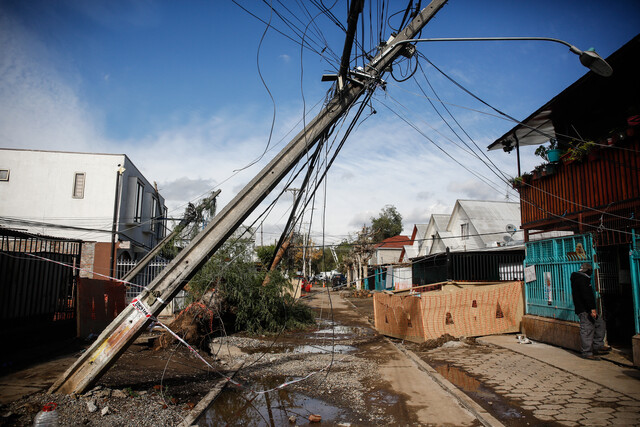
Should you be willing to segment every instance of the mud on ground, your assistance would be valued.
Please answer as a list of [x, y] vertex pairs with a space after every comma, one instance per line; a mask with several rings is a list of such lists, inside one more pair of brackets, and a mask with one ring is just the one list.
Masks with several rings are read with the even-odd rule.
[[[204, 357], [217, 371], [213, 371], [185, 348], [179, 345], [155, 351], [151, 345], [132, 345], [106, 375], [99, 380], [96, 388], [82, 396], [35, 394], [1, 409], [0, 425], [32, 425], [35, 415], [46, 402], [57, 402], [60, 425], [135, 425], [142, 426], [177, 425], [185, 418], [196, 403], [225, 376], [230, 374], [230, 367], [240, 362], [244, 365], [235, 379], [245, 387], [228, 386], [211, 408], [209, 422], [248, 425], [288, 424], [288, 417], [295, 417], [296, 424], [307, 424], [309, 415], [316, 411], [323, 417], [323, 425], [346, 423], [353, 425], [387, 425], [401, 421], [406, 423], [411, 421], [411, 415], [403, 405], [403, 397], [392, 395], [387, 385], [378, 381], [377, 366], [391, 357], [379, 351], [381, 338], [353, 309], [329, 311], [325, 308], [317, 312], [322, 316], [313, 330], [284, 333], [280, 336], [251, 337], [238, 335], [218, 339], [212, 344], [211, 355]], [[308, 376], [304, 381], [294, 383], [258, 398], [250, 390], [261, 391]]]

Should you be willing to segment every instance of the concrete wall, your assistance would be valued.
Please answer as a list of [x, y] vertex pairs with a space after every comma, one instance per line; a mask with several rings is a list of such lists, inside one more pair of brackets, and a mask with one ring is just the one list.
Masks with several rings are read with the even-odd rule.
[[547, 343], [580, 352], [581, 350], [579, 330], [579, 323], [530, 315], [525, 315], [522, 320], [522, 331], [527, 337], [536, 341]]
[[[113, 217], [113, 205], [115, 194], [115, 177], [117, 165], [124, 162], [124, 155], [91, 155], [87, 154], [28, 150], [16, 150], [0, 149], [0, 167], [10, 169], [10, 181], [0, 183], [0, 215], [33, 221], [85, 228], [106, 228], [107, 232], [89, 232], [85, 230], [64, 229], [44, 225], [27, 227], [29, 232], [59, 237], [96, 241], [110, 241], [110, 225]], [[81, 199], [73, 196], [74, 179], [76, 173], [85, 173], [84, 195]]]
[[[156, 245], [162, 237], [163, 228], [160, 223], [154, 232], [151, 226], [151, 217], [163, 214], [164, 198], [155, 192], [154, 185], [146, 179], [133, 163], [124, 154], [102, 154], [10, 149], [0, 149], [0, 168], [10, 170], [9, 180], [0, 182], [0, 216], [35, 222], [40, 224], [29, 225], [7, 222], [2, 225], [18, 227], [32, 233], [103, 243], [110, 242], [114, 212], [118, 168], [124, 168], [119, 184], [121, 190], [117, 223], [118, 240], [130, 241], [134, 252], [145, 252]], [[141, 220], [135, 223], [131, 217], [135, 209], [137, 181], [141, 183], [144, 189]], [[85, 174], [84, 191], [81, 197], [73, 197], [75, 177], [79, 172]], [[152, 212], [154, 197], [158, 202], [158, 212]]]

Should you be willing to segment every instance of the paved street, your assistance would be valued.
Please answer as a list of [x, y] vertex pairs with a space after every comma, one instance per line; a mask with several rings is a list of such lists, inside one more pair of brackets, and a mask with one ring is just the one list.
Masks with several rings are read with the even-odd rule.
[[[482, 398], [483, 391], [492, 392], [512, 407], [521, 408], [520, 414], [513, 413], [513, 421], [522, 416], [534, 417], [542, 422], [560, 425], [573, 426], [640, 425], [640, 372], [634, 368], [616, 365], [608, 361], [589, 361], [578, 358], [575, 354], [559, 348], [538, 343], [520, 345], [512, 335], [483, 337], [479, 342], [486, 345], [473, 346], [447, 345], [419, 354], [449, 380], [472, 395]], [[486, 401], [493, 400], [490, 392]]]

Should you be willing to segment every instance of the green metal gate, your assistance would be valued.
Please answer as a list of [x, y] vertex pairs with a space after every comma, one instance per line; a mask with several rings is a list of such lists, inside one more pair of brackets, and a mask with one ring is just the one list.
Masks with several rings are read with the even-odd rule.
[[[579, 320], [575, 313], [572, 298], [570, 279], [571, 273], [579, 270], [582, 263], [594, 261], [594, 249], [591, 235], [587, 234], [530, 242], [526, 243], [526, 256], [524, 261], [525, 271], [525, 285], [526, 313], [539, 316], [564, 320], [575, 321]], [[530, 277], [534, 269], [536, 279], [527, 281]]]
[[634, 309], [635, 331], [636, 335], [640, 333], [640, 237], [634, 229], [632, 236], [632, 242], [630, 252], [630, 261], [631, 279], [633, 298]]

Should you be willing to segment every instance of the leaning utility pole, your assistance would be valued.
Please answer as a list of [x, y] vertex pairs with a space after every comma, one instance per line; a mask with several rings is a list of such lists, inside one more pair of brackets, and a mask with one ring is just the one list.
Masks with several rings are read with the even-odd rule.
[[[342, 90], [338, 90], [322, 111], [263, 169], [244, 188], [178, 255], [152, 282], [139, 296], [135, 304], [128, 305], [100, 335], [92, 345], [56, 382], [48, 391], [67, 393], [82, 393], [89, 389], [113, 364], [149, 323], [187, 283], [299, 161], [321, 138], [328, 134], [330, 129], [374, 82], [380, 82], [381, 76], [398, 56], [405, 53], [406, 46], [391, 45], [381, 51], [363, 71], [347, 72], [347, 82]], [[411, 23], [393, 39], [393, 43], [414, 38], [418, 33], [446, 2], [446, 0], [434, 0], [418, 14]]]

